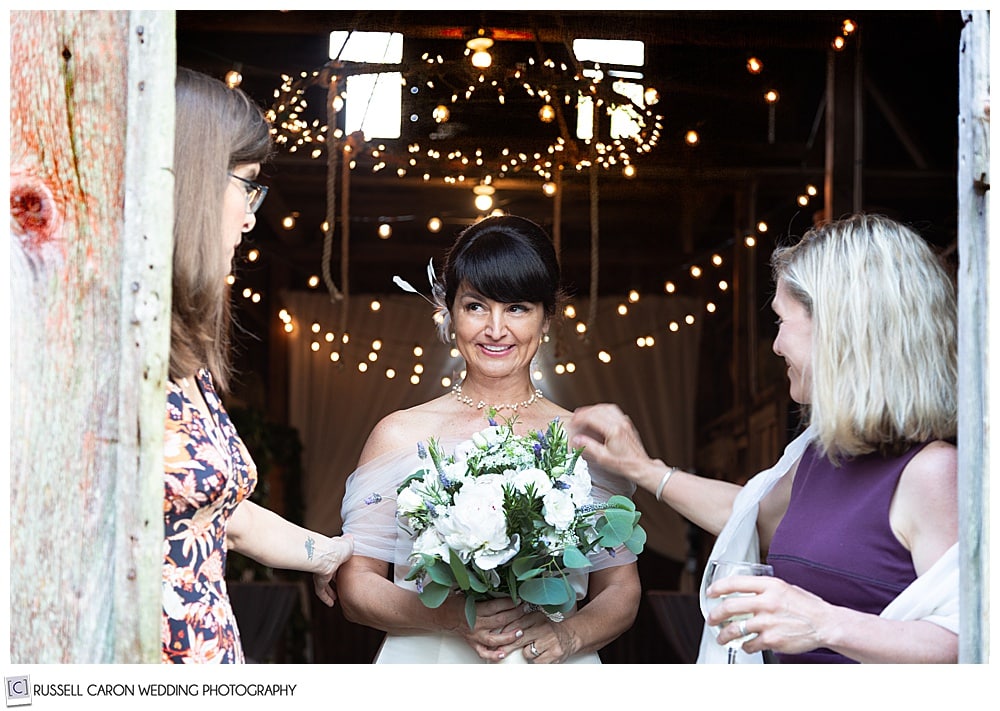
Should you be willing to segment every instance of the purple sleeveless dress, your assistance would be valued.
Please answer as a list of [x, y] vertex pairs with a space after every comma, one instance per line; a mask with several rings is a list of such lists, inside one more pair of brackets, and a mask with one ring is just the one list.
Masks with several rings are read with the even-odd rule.
[[[903, 469], [925, 445], [916, 445], [901, 456], [886, 459], [877, 453], [857, 457], [836, 467], [811, 444], [804, 453], [795, 475], [787, 511], [776, 530], [766, 560], [773, 566], [775, 576], [815, 594], [831, 604], [877, 615], [916, 578], [910, 552], [901, 545], [892, 533], [889, 520], [890, 504]], [[799, 655], [776, 654], [780, 663], [854, 663], [850, 659], [824, 647]]]

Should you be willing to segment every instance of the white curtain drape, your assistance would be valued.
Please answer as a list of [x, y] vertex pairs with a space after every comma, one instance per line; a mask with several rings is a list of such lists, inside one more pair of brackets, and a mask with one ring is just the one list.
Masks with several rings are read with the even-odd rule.
[[[342, 343], [340, 307], [322, 293], [287, 292], [282, 296], [296, 328], [286, 337], [289, 351], [289, 423], [299, 431], [303, 446], [305, 526], [331, 535], [341, 531], [340, 507], [346, 479], [354, 468], [369, 432], [384, 415], [443, 394], [442, 377], [456, 379], [465, 363], [450, 354], [450, 347], [437, 340], [430, 304], [415, 295], [368, 296], [352, 294], [346, 325], [350, 338], [345, 347]], [[586, 341], [574, 331], [575, 322], [563, 318], [550, 329], [550, 341], [541, 347], [536, 364], [545, 377], [537, 383], [546, 397], [569, 409], [598, 402], [615, 402], [633, 419], [650, 454], [683, 467], [693, 467], [695, 452], [695, 402], [698, 373], [698, 353], [704, 307], [699, 300], [676, 296], [644, 297], [623, 316], [617, 314], [618, 299], [600, 298], [595, 323]], [[672, 559], [683, 561], [686, 549], [686, 522], [641, 490], [635, 496], [651, 549]], [[573, 374], [556, 375], [552, 367], [557, 363], [574, 363]], [[651, 336], [656, 340], [653, 346], [638, 347], [636, 338]], [[578, 314], [589, 313], [586, 300], [574, 299]], [[601, 349], [611, 354], [611, 363], [603, 363], [596, 356]], [[343, 356], [336, 363], [329, 358], [336, 345]], [[417, 385], [410, 382], [416, 367], [422, 368]], [[381, 305], [377, 312], [370, 307], [376, 297]], [[395, 370], [395, 378], [385, 377], [388, 368]], [[678, 325], [677, 332], [669, 330], [672, 322]], [[368, 366], [362, 373], [358, 363]]]

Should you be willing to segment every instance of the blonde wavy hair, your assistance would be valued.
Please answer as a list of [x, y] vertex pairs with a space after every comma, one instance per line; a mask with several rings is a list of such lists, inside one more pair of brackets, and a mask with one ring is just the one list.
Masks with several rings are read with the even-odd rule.
[[178, 66], [176, 80], [174, 175], [174, 234], [171, 337], [169, 375], [176, 380], [204, 367], [210, 371], [218, 390], [226, 392], [231, 374], [230, 338], [231, 318], [229, 292], [222, 231], [223, 195], [229, 184], [229, 173], [236, 165], [266, 162], [273, 150], [269, 126], [260, 108], [242, 90], [230, 88], [218, 79]]
[[833, 461], [876, 451], [895, 455], [922, 441], [953, 438], [957, 431], [957, 306], [954, 282], [927, 243], [910, 228], [883, 216], [861, 214], [813, 228], [796, 245], [776, 248], [771, 258], [774, 281], [783, 279], [791, 294], [808, 310], [813, 323], [812, 380], [808, 418], [816, 428], [820, 450]]

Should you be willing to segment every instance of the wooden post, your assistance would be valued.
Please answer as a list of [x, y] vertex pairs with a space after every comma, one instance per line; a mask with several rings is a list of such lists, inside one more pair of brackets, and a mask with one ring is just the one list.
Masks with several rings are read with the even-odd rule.
[[863, 129], [861, 124], [860, 57], [859, 38], [855, 37], [841, 51], [828, 51], [826, 111], [825, 181], [824, 188], [824, 221], [836, 220], [862, 209], [861, 185]]
[[988, 11], [963, 11], [965, 23], [960, 42], [959, 90], [958, 223], [959, 268], [958, 279], [959, 323], [958, 357], [959, 367], [959, 487], [961, 618], [959, 662], [984, 663], [989, 661], [990, 612], [988, 603], [990, 546], [989, 538], [990, 450], [987, 435], [989, 419], [987, 360], [996, 360], [997, 346], [990, 347], [990, 311], [987, 290], [991, 260], [989, 245], [989, 88], [990, 15]]
[[15, 11], [10, 14], [11, 62], [11, 429], [10, 645], [12, 663], [154, 662], [159, 660], [160, 579], [162, 536], [162, 448], [172, 244], [173, 13], [113, 11]]

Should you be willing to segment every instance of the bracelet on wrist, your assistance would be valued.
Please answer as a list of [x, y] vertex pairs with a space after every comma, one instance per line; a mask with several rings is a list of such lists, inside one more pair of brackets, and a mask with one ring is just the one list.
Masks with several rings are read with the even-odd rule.
[[674, 473], [678, 470], [678, 466], [671, 466], [663, 476], [655, 492], [655, 497], [657, 501], [662, 501], [661, 495], [665, 486]]

